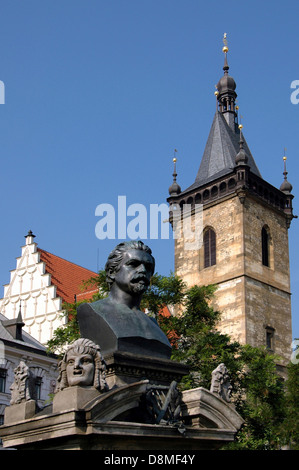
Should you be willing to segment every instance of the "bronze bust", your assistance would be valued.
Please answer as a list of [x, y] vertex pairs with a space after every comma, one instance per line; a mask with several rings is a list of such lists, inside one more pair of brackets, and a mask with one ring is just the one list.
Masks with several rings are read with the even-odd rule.
[[79, 305], [77, 313], [81, 337], [88, 338], [100, 345], [103, 355], [117, 351], [127, 352], [136, 354], [169, 359], [171, 354], [171, 346], [166, 336], [159, 327], [156, 321], [140, 310], [140, 304], [142, 296], [148, 287], [155, 268], [155, 261], [150, 248], [140, 241], [131, 241], [121, 243], [111, 252], [106, 263], [105, 269], [110, 291], [107, 298], [92, 303]]

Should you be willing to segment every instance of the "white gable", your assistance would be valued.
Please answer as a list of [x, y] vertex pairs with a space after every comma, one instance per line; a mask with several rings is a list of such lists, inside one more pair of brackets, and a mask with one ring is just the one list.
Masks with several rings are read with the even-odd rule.
[[26, 238], [26, 245], [22, 247], [21, 257], [17, 258], [16, 269], [11, 271], [11, 276], [10, 283], [4, 286], [4, 297], [0, 301], [0, 312], [9, 319], [16, 319], [21, 305], [22, 319], [25, 324], [24, 329], [26, 331], [44, 345], [51, 338], [55, 329], [63, 324], [62, 313], [62, 299], [56, 296], [56, 287], [51, 284], [51, 275], [46, 272], [46, 267], [45, 263], [40, 261], [40, 254], [37, 249], [37, 245], [34, 241], [34, 236], [28, 234]]

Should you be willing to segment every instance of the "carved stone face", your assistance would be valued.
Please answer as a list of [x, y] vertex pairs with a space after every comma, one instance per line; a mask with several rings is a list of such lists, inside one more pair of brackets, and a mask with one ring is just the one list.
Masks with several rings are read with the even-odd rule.
[[129, 293], [141, 294], [145, 292], [150, 282], [154, 267], [151, 255], [144, 251], [132, 249], [127, 251], [124, 256], [119, 269], [115, 275], [115, 284], [122, 290]]
[[89, 386], [93, 385], [94, 374], [95, 368], [94, 361], [93, 357], [89, 354], [76, 354], [72, 351], [70, 351], [67, 356], [66, 368], [67, 380], [69, 386], [74, 386], [78, 385], [83, 386]]

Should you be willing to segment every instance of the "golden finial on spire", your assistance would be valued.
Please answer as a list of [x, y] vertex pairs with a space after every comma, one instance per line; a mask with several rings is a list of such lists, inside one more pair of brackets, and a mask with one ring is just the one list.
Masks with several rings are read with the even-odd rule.
[[287, 173], [286, 162], [287, 158], [286, 153], [286, 148], [284, 148], [284, 157], [283, 155], [284, 169], [283, 173], [284, 177], [284, 180], [280, 187], [280, 190], [287, 194], [290, 194], [293, 188], [292, 187], [292, 186], [287, 179], [288, 171]]
[[229, 49], [228, 50], [227, 41], [227, 33], [224, 33], [223, 39], [223, 43], [224, 45], [222, 49], [223, 52], [226, 53], [227, 53]]
[[177, 149], [174, 149], [173, 164], [173, 182], [169, 189], [169, 194], [173, 196], [176, 195], [180, 194], [181, 190], [181, 189], [176, 180], [177, 176], [176, 167], [177, 158], [176, 157]]
[[243, 125], [241, 121], [242, 120], [242, 116], [240, 116], [240, 124], [239, 122], [238, 127], [240, 131], [240, 142], [241, 140], [243, 141], [242, 135]]
[[284, 171], [283, 173], [285, 181], [287, 181], [287, 177], [288, 171], [287, 173], [286, 162], [287, 161], [286, 150], [288, 149], [284, 148], [284, 154], [283, 158], [284, 164]]

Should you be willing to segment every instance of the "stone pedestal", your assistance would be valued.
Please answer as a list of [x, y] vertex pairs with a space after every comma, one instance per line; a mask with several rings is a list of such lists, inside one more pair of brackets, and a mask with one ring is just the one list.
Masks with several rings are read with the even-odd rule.
[[70, 410], [79, 410], [83, 409], [87, 402], [99, 396], [99, 392], [93, 387], [85, 387], [74, 386], [65, 389], [54, 395], [53, 401], [52, 410], [55, 415], [55, 413], [64, 412]]
[[24, 420], [28, 419], [32, 417], [36, 414], [37, 410], [37, 405], [35, 400], [31, 399], [15, 405], [6, 407], [5, 410], [4, 418], [5, 422], [13, 423], [17, 423]]
[[[202, 388], [187, 391], [182, 393], [181, 404], [182, 413], [180, 423], [168, 423], [162, 420], [157, 424], [145, 422], [140, 412], [142, 399], [151, 387], [150, 381], [146, 380], [121, 387], [102, 393], [78, 387], [72, 387], [57, 393], [52, 407], [48, 407], [35, 415], [19, 421], [11, 420], [12, 413], [6, 414], [5, 424], [0, 427], [0, 436], [3, 441], [3, 446], [23, 450], [27, 449], [56, 450], [163, 450], [203, 450], [218, 449], [224, 444], [232, 441], [243, 421], [231, 405], [209, 391]], [[132, 420], [139, 415], [139, 422]], [[11, 410], [16, 409], [17, 405], [12, 405]]]
[[150, 383], [169, 386], [172, 381], [180, 382], [183, 376], [189, 374], [189, 369], [186, 365], [169, 360], [118, 351], [104, 357], [107, 365], [106, 380], [110, 389], [116, 386], [121, 386], [139, 381], [146, 378]]

